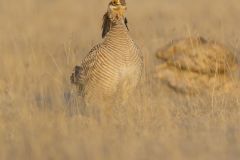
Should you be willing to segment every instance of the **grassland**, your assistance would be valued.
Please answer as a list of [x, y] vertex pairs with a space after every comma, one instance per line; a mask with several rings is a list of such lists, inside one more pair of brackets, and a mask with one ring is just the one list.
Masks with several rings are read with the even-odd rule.
[[128, 105], [114, 110], [113, 115], [109, 121], [97, 121], [93, 116], [69, 116], [66, 112], [68, 93], [72, 91], [69, 81], [69, 76], [74, 65], [79, 63], [82, 58], [86, 55], [93, 45], [101, 41], [101, 23], [102, 15], [106, 10], [107, 0], [95, 0], [91, 1], [77, 0], [0, 0], [0, 160], [21, 159], [80, 159], [85, 160], [89, 159], [104, 160], [108, 159], [151, 160], [166, 159], [212, 160], [216, 159], [220, 160], [239, 159], [240, 153], [240, 91], [234, 91], [227, 94], [218, 94], [213, 91], [203, 96], [182, 96], [159, 84], [153, 76], [154, 68], [158, 61], [155, 57], [156, 50], [174, 39], [191, 35], [199, 35], [216, 40], [226, 45], [239, 57], [240, 53], [240, 5], [238, 0], [167, 0], [150, 0], [128, 1], [128, 15], [130, 31], [132, 36], [143, 51], [145, 58], [145, 75], [143, 79], [141, 90], [143, 94], [141, 100], [138, 96], [132, 97]]

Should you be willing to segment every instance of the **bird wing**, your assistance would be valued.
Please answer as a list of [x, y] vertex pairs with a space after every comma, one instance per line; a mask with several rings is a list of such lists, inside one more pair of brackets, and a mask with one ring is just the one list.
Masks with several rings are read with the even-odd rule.
[[80, 93], [84, 94], [84, 90], [85, 86], [89, 79], [91, 74], [92, 73], [94, 69], [94, 65], [96, 61], [96, 57], [99, 49], [101, 45], [97, 44], [99, 45], [94, 46], [90, 51], [86, 57], [84, 58], [79, 66], [75, 66], [75, 69], [74, 67], [73, 72], [70, 78], [71, 79], [71, 83], [77, 85], [79, 88]]

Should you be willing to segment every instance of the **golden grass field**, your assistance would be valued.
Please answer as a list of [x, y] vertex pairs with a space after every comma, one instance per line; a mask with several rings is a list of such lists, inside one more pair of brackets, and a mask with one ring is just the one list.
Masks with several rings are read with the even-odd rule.
[[239, 0], [141, 0], [128, 0], [128, 17], [130, 32], [132, 36], [144, 53], [145, 61], [145, 75], [141, 86], [142, 98], [137, 95], [132, 97], [127, 106], [114, 109], [112, 117], [107, 121], [98, 121], [95, 116], [68, 115], [67, 111], [69, 106], [67, 100], [72, 89], [69, 78], [75, 64], [79, 64], [82, 59], [94, 45], [101, 41], [101, 29], [102, 17], [107, 8], [108, 0], [14, 0], [0, 0], [0, 160], [7, 160], [26, 159], [33, 160], [55, 159], [102, 160], [157, 160], [161, 159], [192, 160], [238, 160], [240, 156], [240, 91], [236, 90], [225, 93], [216, 93], [213, 89], [204, 95], [194, 96], [180, 95], [160, 84], [154, 77], [154, 69], [158, 62], [154, 55], [158, 49], [174, 39], [192, 35], [200, 35], [217, 41], [227, 46], [234, 52], [236, 56], [240, 57], [240, 5]]

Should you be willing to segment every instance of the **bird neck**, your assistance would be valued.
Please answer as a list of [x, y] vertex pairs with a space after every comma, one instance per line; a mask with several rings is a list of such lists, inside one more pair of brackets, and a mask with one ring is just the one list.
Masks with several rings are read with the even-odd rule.
[[111, 26], [111, 28], [109, 32], [106, 36], [104, 42], [106, 44], [122, 44], [120, 45], [125, 44], [130, 44], [131, 39], [128, 33], [128, 30], [125, 24], [121, 21], [116, 21], [118, 22], [113, 22]]

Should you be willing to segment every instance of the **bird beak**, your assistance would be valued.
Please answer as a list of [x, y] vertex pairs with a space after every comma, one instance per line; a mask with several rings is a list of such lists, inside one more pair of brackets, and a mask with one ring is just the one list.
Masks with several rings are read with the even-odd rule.
[[121, 5], [121, 4], [120, 0], [117, 0], [117, 5]]
[[127, 8], [124, 3], [124, 6], [121, 2], [123, 1], [122, 0], [112, 0], [112, 2], [116, 4], [114, 8], [112, 9], [117, 13], [117, 17], [123, 17]]
[[118, 5], [122, 5], [121, 4], [120, 0], [112, 0], [113, 4], [114, 2]]

